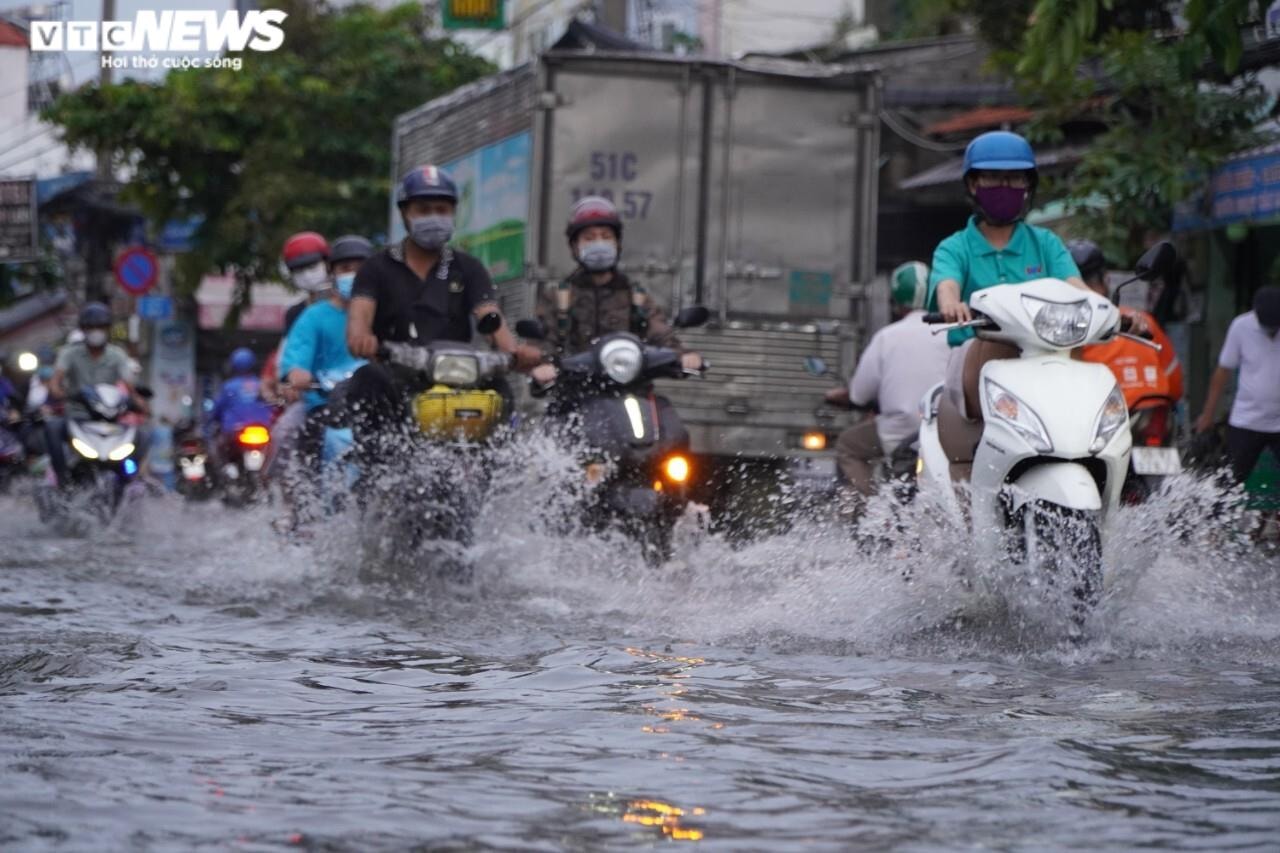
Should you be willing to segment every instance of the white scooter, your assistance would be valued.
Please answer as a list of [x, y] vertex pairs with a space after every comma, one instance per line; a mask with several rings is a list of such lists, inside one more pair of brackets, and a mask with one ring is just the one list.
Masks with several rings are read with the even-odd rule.
[[[938, 500], [961, 521], [965, 516], [955, 485], [968, 479], [970, 497], [968, 518], [981, 561], [1016, 563], [1047, 584], [1067, 583], [1073, 596], [1070, 633], [1079, 638], [1085, 619], [1103, 591], [1102, 527], [1119, 504], [1132, 446], [1125, 398], [1107, 366], [1071, 359], [1071, 351], [1086, 344], [1103, 343], [1122, 333], [1120, 313], [1111, 301], [1054, 278], [993, 287], [978, 291], [969, 302], [975, 320], [947, 325], [940, 314], [925, 315], [925, 322], [944, 324], [936, 331], [972, 327], [980, 339], [1010, 343], [1021, 349], [1020, 358], [989, 361], [981, 370], [979, 385], [983, 422], [975, 425], [964, 421], [938, 384], [923, 398], [919, 466], [921, 494]], [[1176, 258], [1172, 245], [1163, 242], [1146, 253], [1136, 266], [1137, 278], [1149, 280], [1167, 272]]]

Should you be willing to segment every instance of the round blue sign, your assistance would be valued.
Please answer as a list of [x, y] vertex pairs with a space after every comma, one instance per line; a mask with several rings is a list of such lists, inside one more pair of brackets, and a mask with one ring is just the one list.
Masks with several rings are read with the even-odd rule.
[[126, 249], [117, 257], [114, 267], [116, 280], [125, 291], [133, 295], [138, 296], [147, 293], [155, 283], [158, 276], [158, 260], [152, 252], [144, 247], [135, 246]]

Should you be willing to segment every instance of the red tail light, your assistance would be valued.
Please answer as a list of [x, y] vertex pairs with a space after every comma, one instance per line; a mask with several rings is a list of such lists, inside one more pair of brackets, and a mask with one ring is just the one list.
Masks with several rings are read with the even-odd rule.
[[1137, 425], [1135, 438], [1138, 444], [1150, 447], [1159, 447], [1165, 445], [1170, 416], [1170, 409], [1166, 406], [1155, 406], [1143, 410], [1142, 417]]
[[270, 440], [270, 435], [268, 430], [265, 426], [257, 425], [252, 425], [243, 428], [236, 438], [241, 445], [252, 447], [259, 447], [267, 445]]

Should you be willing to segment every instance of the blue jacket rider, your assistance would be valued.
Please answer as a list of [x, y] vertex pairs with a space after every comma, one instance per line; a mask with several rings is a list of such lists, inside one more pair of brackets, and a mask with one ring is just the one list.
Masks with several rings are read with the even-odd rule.
[[272, 409], [261, 397], [261, 385], [257, 373], [257, 358], [249, 348], [241, 347], [232, 352], [228, 365], [232, 376], [223, 384], [210, 415], [206, 429], [212, 439], [215, 429], [224, 437], [233, 437], [243, 427], [254, 424], [271, 425]]

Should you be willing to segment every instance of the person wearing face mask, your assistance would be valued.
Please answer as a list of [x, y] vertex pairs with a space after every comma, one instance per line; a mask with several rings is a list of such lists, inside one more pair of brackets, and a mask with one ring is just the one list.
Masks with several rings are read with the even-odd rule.
[[[396, 201], [408, 236], [369, 257], [357, 273], [348, 310], [346, 331], [349, 350], [356, 358], [375, 359], [381, 341], [402, 342], [425, 347], [438, 340], [471, 341], [474, 321], [499, 311], [497, 291], [487, 270], [477, 258], [451, 246], [458, 195], [456, 184], [446, 171], [428, 164], [407, 173], [397, 189]], [[349, 384], [346, 401], [361, 416], [354, 425], [358, 444], [367, 445], [366, 439], [408, 422], [407, 398], [421, 378], [417, 373], [394, 365], [371, 362], [358, 370]], [[518, 368], [527, 369], [538, 363], [542, 355], [535, 347], [519, 347], [505, 321], [488, 339], [498, 349], [515, 355]]]
[[[324, 236], [312, 231], [293, 233], [282, 246], [281, 271], [288, 282], [306, 294], [303, 300], [293, 305], [286, 311], [281, 343], [267, 356], [261, 375], [261, 392], [263, 399], [274, 402], [281, 401], [283, 394], [280, 359], [291, 331], [304, 310], [321, 299], [333, 286], [329, 268], [330, 247]], [[270, 456], [265, 469], [269, 475], [284, 465], [291, 454], [296, 437], [306, 418], [306, 408], [299, 400], [289, 404], [275, 420], [271, 430]]]
[[347, 235], [334, 240], [329, 260], [334, 286], [325, 298], [306, 308], [288, 335], [280, 359], [280, 371], [285, 377], [284, 396], [291, 404], [302, 400], [308, 414], [298, 439], [296, 449], [307, 469], [317, 466], [325, 427], [330, 421], [326, 395], [316, 390], [308, 390], [316, 378], [330, 372], [345, 372], [355, 368], [359, 362], [348, 350], [346, 334], [347, 310], [358, 270], [374, 251], [371, 241], [356, 235]]
[[[537, 314], [546, 331], [545, 346], [548, 355], [560, 356], [571, 355], [589, 348], [593, 340], [612, 332], [629, 331], [652, 345], [681, 349], [681, 345], [662, 310], [645, 291], [617, 269], [623, 226], [613, 202], [599, 196], [581, 198], [572, 208], [566, 230], [570, 250], [579, 267], [554, 289], [546, 289], [539, 295]], [[536, 381], [546, 384], [555, 379], [557, 369], [549, 363], [535, 367], [531, 374]], [[702, 359], [696, 352], [682, 354], [684, 367], [697, 370], [702, 366]]]
[[1219, 357], [1218, 365], [1211, 379], [1203, 411], [1195, 425], [1197, 433], [1207, 433], [1213, 428], [1219, 403], [1233, 375], [1238, 373], [1237, 389], [1227, 423], [1226, 448], [1232, 474], [1237, 482], [1243, 483], [1250, 477], [1264, 450], [1269, 449], [1280, 459], [1280, 314], [1280, 286], [1267, 286], [1259, 289], [1254, 295], [1253, 310], [1236, 317], [1230, 326]]
[[[990, 286], [1019, 283], [1049, 277], [1061, 279], [1083, 290], [1087, 289], [1067, 247], [1053, 232], [1022, 222], [1032, 202], [1039, 177], [1031, 145], [1020, 135], [1005, 131], [992, 131], [978, 136], [966, 147], [963, 163], [963, 185], [974, 212], [965, 228], [940, 242], [933, 257], [928, 310], [940, 312], [948, 322], [967, 322], [973, 318], [967, 303], [975, 292]], [[982, 418], [977, 393], [980, 368], [991, 359], [1018, 357], [1017, 348], [1007, 344], [976, 339], [972, 328], [950, 330], [947, 339], [952, 348], [945, 382], [947, 397], [964, 418], [974, 423]]]
[[[68, 471], [65, 450], [68, 440], [67, 419], [86, 420], [91, 416], [78, 395], [83, 388], [101, 384], [121, 384], [127, 389], [135, 409], [144, 414], [147, 410], [146, 402], [137, 393], [132, 384], [129, 356], [123, 349], [108, 342], [108, 333], [111, 323], [110, 310], [103, 303], [91, 302], [82, 307], [79, 317], [79, 327], [84, 336], [82, 341], [67, 344], [58, 353], [49, 386], [52, 398], [65, 400], [65, 417], [51, 417], [45, 420], [47, 450], [52, 468], [60, 486], [66, 484]], [[145, 437], [143, 429], [138, 429], [138, 459], [145, 458]]]

